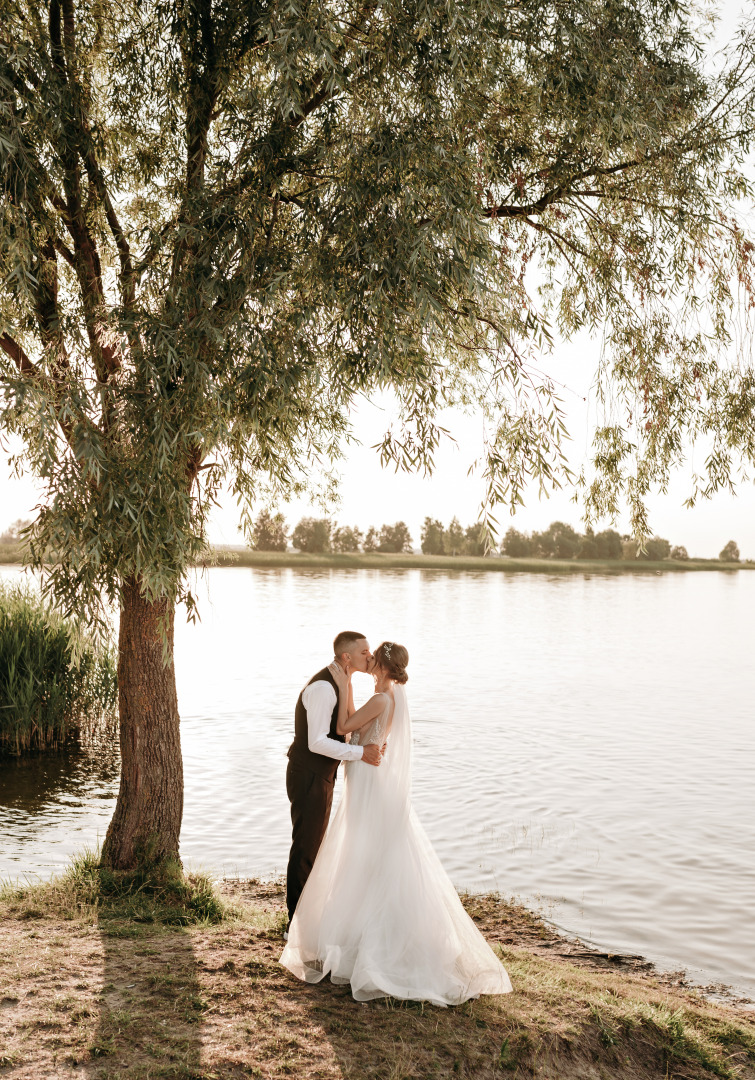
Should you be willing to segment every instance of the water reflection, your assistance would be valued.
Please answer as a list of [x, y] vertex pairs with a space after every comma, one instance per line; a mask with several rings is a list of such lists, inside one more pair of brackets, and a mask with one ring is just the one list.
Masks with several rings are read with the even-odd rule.
[[[92, 846], [97, 840], [97, 831], [91, 828], [100, 817], [102, 837], [111, 815], [119, 779], [120, 765], [117, 737], [111, 735], [79, 745], [73, 744], [52, 752], [0, 757], [0, 832], [5, 838], [5, 843], [0, 842], [0, 855], [3, 873], [12, 876], [57, 869], [84, 846]], [[30, 861], [27, 851], [35, 852]]]

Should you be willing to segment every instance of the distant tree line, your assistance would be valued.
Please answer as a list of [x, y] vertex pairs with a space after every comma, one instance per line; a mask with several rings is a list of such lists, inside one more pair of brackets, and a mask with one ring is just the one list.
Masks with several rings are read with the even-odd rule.
[[[595, 533], [591, 530], [582, 535], [569, 525], [558, 521], [552, 523], [545, 531], [526, 534], [510, 528], [504, 537], [501, 549], [502, 554], [514, 558], [533, 557], [537, 558], [618, 560], [635, 558], [638, 554], [637, 543], [633, 538], [619, 534], [614, 528]], [[681, 546], [673, 548], [666, 539], [654, 537], [646, 541], [644, 551], [639, 557], [654, 561], [669, 558], [684, 560], [688, 558], [687, 550]]]
[[[596, 533], [590, 528], [582, 535], [570, 525], [556, 521], [543, 532], [524, 533], [512, 527], [506, 532], [498, 552], [487, 552], [514, 558], [594, 559], [615, 560], [640, 558], [651, 561], [670, 559], [684, 561], [690, 557], [683, 545], [672, 546], [668, 540], [656, 536], [646, 540], [644, 552], [638, 552], [637, 540], [609, 528]], [[339, 525], [326, 518], [303, 517], [292, 531], [289, 538], [294, 549], [308, 553], [407, 553], [412, 551], [412, 538], [404, 521], [369, 528], [364, 534], [359, 528]], [[430, 555], [479, 556], [486, 554], [484, 533], [479, 523], [463, 527], [456, 516], [446, 527], [440, 520], [425, 517], [420, 538], [422, 553]], [[262, 551], [286, 551], [289, 539], [286, 522], [282, 514], [264, 510], [257, 516], [253, 528], [253, 548]], [[741, 561], [738, 545], [731, 539], [718, 555], [722, 561]]]
[[[414, 542], [404, 521], [369, 528], [365, 534], [359, 528], [339, 525], [326, 518], [303, 517], [290, 534], [283, 513], [262, 510], [254, 521], [252, 539], [254, 550], [286, 552], [290, 540], [294, 549], [308, 553], [410, 553]], [[673, 546], [664, 538], [654, 537], [646, 541], [644, 553], [639, 553], [635, 539], [611, 529], [595, 533], [589, 529], [583, 535], [564, 522], [553, 522], [546, 531], [528, 534], [511, 527], [504, 536], [498, 554], [512, 558], [603, 559], [687, 560], [689, 556], [685, 546]], [[480, 556], [486, 554], [484, 534], [478, 523], [463, 527], [455, 516], [447, 527], [436, 519], [426, 516], [421, 531], [421, 551], [427, 555]], [[31, 523], [27, 520], [19, 519], [0, 533], [0, 544], [18, 544], [23, 530]], [[718, 555], [720, 561], [739, 562], [741, 558], [737, 543], [730, 539]]]
[[[316, 554], [329, 553], [359, 553], [363, 552], [404, 553], [412, 551], [412, 538], [405, 522], [399, 521], [392, 525], [383, 525], [379, 528], [371, 527], [364, 533], [356, 527], [340, 526], [326, 518], [304, 517], [295, 527], [290, 536], [292, 547], [301, 552]], [[262, 511], [254, 523], [252, 537], [253, 546], [256, 550], [269, 551], [286, 551], [288, 538], [285, 520], [282, 514]]]
[[[590, 529], [582, 535], [571, 526], [562, 522], [553, 522], [545, 531], [528, 534], [511, 528], [506, 532], [500, 547], [500, 554], [512, 558], [533, 558], [622, 560], [638, 557], [636, 540], [611, 529], [604, 530], [596, 534]], [[422, 534], [422, 551], [427, 554], [466, 555], [485, 555], [485, 539], [478, 524], [463, 529], [456, 517], [446, 529], [437, 519], [425, 518]], [[662, 560], [668, 558], [683, 560], [689, 557], [683, 546], [672, 547], [666, 539], [654, 537], [646, 541], [645, 550], [639, 557], [649, 560]]]
[[475, 524], [464, 528], [457, 517], [453, 518], [447, 528], [439, 520], [426, 517], [423, 524], [421, 535], [421, 549], [423, 554], [460, 556], [465, 555], [480, 556], [485, 554], [485, 536], [480, 524]]
[[[622, 535], [612, 528], [596, 533], [590, 528], [582, 535], [569, 525], [562, 522], [553, 522], [545, 532], [522, 533], [512, 527], [506, 532], [501, 547], [501, 554], [514, 558], [537, 558], [621, 560], [641, 559], [651, 561], [661, 561], [668, 559], [683, 561], [690, 559], [687, 550], [683, 545], [672, 546], [668, 540], [655, 536], [645, 541], [644, 550], [640, 550], [636, 539], [628, 535]], [[740, 562], [740, 551], [734, 540], [728, 542], [719, 554], [719, 560]]]

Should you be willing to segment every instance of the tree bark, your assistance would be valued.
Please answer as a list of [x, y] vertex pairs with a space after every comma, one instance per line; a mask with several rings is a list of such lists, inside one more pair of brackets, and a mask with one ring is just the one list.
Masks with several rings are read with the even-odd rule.
[[[131, 579], [123, 583], [121, 606], [118, 665], [121, 763], [120, 789], [114, 815], [108, 829], [102, 853], [102, 862], [113, 869], [126, 870], [162, 863], [165, 859], [178, 858], [179, 838], [183, 808], [183, 771], [173, 653], [174, 607], [166, 601], [150, 602], [141, 594], [139, 580]], [[167, 617], [167, 659], [165, 663], [160, 622]]]

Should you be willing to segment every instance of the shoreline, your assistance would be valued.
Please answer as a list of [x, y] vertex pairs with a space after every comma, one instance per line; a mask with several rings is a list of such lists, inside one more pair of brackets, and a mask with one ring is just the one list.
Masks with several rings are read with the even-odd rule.
[[[718, 980], [706, 982], [693, 974], [703, 975], [703, 970], [652, 959], [645, 955], [605, 948], [559, 925], [536, 907], [532, 908], [515, 898], [508, 899], [496, 892], [474, 892], [456, 888], [463, 902], [485, 934], [493, 941], [502, 940], [496, 922], [496, 908], [503, 908], [516, 914], [517, 932], [534, 952], [557, 957], [593, 968], [646, 974], [665, 985], [685, 988], [713, 1002], [745, 1008], [755, 1016], [755, 988], [744, 988]], [[198, 876], [212, 881], [226, 900], [255, 903], [261, 896], [284, 925], [287, 920], [285, 901], [285, 877], [260, 877], [244, 878], [236, 875], [219, 877], [202, 869], [193, 868], [186, 871], [188, 877]], [[55, 885], [66, 872], [58, 870], [44, 875], [32, 870], [19, 875], [0, 872], [0, 920], [3, 916], [3, 894], [9, 890], [45, 889]]]
[[[316, 554], [293, 552], [268, 552], [230, 546], [214, 547], [211, 557], [196, 564], [196, 568], [237, 567], [276, 569], [351, 569], [394, 570], [417, 569], [431, 571], [567, 574], [571, 573], [620, 575], [625, 574], [650, 574], [712, 571], [729, 573], [739, 571], [755, 570], [755, 561], [747, 560], [737, 563], [722, 562], [717, 559], [661, 560], [593, 560], [529, 558], [513, 558], [497, 555], [483, 557], [469, 556], [441, 556], [418, 554], [357, 553], [351, 554], [330, 553]], [[0, 565], [23, 567], [22, 552], [16, 546], [0, 545]]]
[[[617, 971], [649, 978], [664, 986], [687, 990], [712, 1002], [751, 1011], [755, 1018], [755, 997], [723, 981], [703, 983], [691, 978], [689, 969], [662, 966], [643, 955], [603, 949], [560, 927], [546, 916], [516, 900], [507, 900], [499, 893], [473, 892], [457, 889], [465, 908], [488, 941], [494, 944], [511, 944], [515, 937], [517, 943], [536, 955], [553, 958], [597, 971]], [[283, 918], [287, 916], [285, 904], [285, 878], [255, 878], [223, 877], [219, 882], [220, 891], [232, 897], [249, 897], [253, 902], [261, 897]]]
[[311, 554], [291, 552], [264, 552], [247, 549], [215, 548], [216, 561], [207, 560], [199, 565], [203, 568], [222, 566], [307, 569], [311, 568], [392, 570], [397, 569], [416, 569], [434, 571], [562, 574], [567, 573], [633, 574], [642, 573], [721, 571], [755, 570], [755, 562], [723, 563], [719, 560], [692, 559], [685, 561], [665, 560], [661, 561], [639, 560], [632, 561], [614, 560], [569, 560], [529, 558], [515, 559], [502, 556], [479, 557], [373, 553], [365, 554]]
[[198, 1080], [239, 1080], [246, 1076], [275, 1080], [390, 1080], [512, 1077], [519, 1080], [537, 1075], [546, 1080], [666, 1080], [670, 1078], [750, 1080], [755, 1076], [755, 1017], [743, 1000], [726, 1004], [709, 1000], [672, 973], [659, 974], [638, 957], [602, 953], [557, 933], [533, 913], [494, 894], [461, 895], [468, 912], [508, 970], [515, 990], [504, 997], [485, 997], [443, 1010], [424, 1003], [382, 999], [356, 1003], [345, 986], [302, 984], [278, 964], [286, 916], [281, 882], [231, 879], [217, 883], [216, 894], [225, 907], [222, 919], [161, 920], [154, 898], [130, 895], [127, 904], [109, 905], [104, 897], [76, 892], [75, 873], [49, 885], [0, 889], [5, 947], [0, 962], [0, 1072], [10, 1080], [64, 1080], [76, 1069], [92, 1080], [151, 1080], [158, 1077]]

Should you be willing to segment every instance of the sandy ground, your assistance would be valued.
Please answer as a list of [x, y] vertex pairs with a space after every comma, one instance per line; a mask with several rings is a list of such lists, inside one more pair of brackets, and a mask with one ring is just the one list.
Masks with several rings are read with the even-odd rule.
[[[517, 992], [504, 998], [482, 999], [454, 1009], [390, 1002], [356, 1003], [344, 987], [302, 985], [277, 963], [282, 948], [283, 894], [278, 884], [231, 882], [222, 886], [226, 899], [245, 905], [246, 915], [215, 926], [168, 927], [82, 912], [78, 918], [59, 919], [25, 906], [5, 917], [0, 928], [0, 1076], [5, 1080], [54, 1080], [77, 1077], [107, 1080], [182, 1077], [197, 1080], [292, 1077], [403, 1080], [418, 1077], [558, 1077], [564, 1080], [643, 1077], [688, 1080], [711, 1076], [755, 1078], [755, 1023], [745, 1001], [724, 1007], [706, 1002], [679, 982], [680, 975], [658, 977], [638, 958], [622, 961], [559, 937], [529, 913], [489, 897], [466, 897], [467, 907], [491, 943], [499, 943]], [[727, 1031], [721, 1063], [711, 1070], [686, 1035], [674, 1035], [673, 1020], [690, 1012], [711, 1030]], [[629, 1001], [639, 1027], [628, 1026]], [[640, 1018], [647, 1014], [653, 1021], [645, 1033]]]

